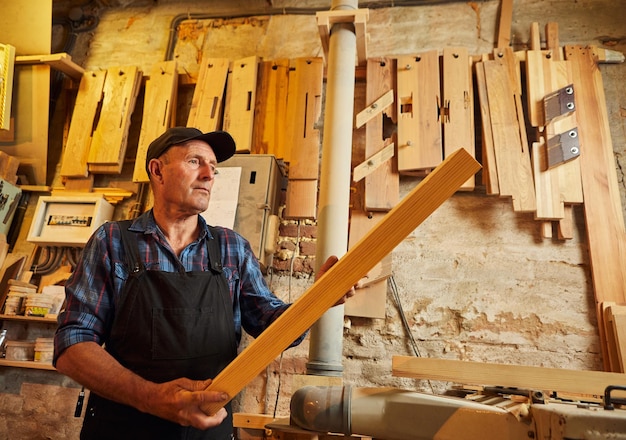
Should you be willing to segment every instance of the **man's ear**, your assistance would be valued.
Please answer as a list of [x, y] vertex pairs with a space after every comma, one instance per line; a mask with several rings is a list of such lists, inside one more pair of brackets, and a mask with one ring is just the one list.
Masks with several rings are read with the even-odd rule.
[[150, 175], [157, 177], [161, 177], [162, 173], [161, 172], [161, 161], [157, 159], [151, 159], [148, 165], [148, 170], [149, 168]]

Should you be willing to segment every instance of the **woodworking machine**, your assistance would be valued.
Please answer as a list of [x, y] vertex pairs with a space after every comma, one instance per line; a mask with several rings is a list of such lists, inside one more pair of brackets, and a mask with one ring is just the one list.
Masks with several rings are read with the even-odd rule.
[[[392, 388], [368, 388], [332, 386], [307, 386], [296, 391], [291, 400], [290, 428], [311, 432], [362, 436], [388, 440], [438, 440], [453, 439], [476, 440], [494, 439], [501, 440], [526, 440], [530, 439], [553, 440], [565, 440], [626, 439], [626, 409], [620, 408], [626, 401], [610, 396], [613, 389], [625, 390], [625, 387], [607, 387], [604, 398], [593, 402], [573, 401], [552, 396], [548, 397], [539, 391], [494, 387], [454, 391], [454, 395], [434, 395]], [[267, 426], [277, 430], [289, 430], [277, 424]]]

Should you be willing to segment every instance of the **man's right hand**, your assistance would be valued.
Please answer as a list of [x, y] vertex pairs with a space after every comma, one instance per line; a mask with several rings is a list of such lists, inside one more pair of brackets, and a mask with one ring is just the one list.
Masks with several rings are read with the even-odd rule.
[[155, 385], [156, 392], [154, 396], [146, 402], [147, 406], [144, 410], [149, 413], [185, 426], [191, 426], [198, 429], [204, 430], [220, 425], [227, 415], [227, 411], [223, 407], [214, 414], [206, 414], [201, 408], [205, 403], [228, 402], [229, 398], [228, 394], [220, 392], [206, 390], [211, 383], [211, 379], [200, 381], [181, 378], [168, 382]]

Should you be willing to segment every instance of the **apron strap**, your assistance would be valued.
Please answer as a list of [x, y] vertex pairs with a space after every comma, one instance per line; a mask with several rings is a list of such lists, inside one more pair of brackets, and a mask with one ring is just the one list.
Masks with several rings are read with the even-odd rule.
[[137, 272], [144, 269], [143, 263], [139, 256], [136, 239], [136, 234], [130, 231], [129, 228], [133, 221], [131, 220], [123, 220], [118, 222], [120, 229], [122, 243], [128, 267], [132, 272]]
[[221, 253], [218, 241], [215, 237], [217, 237], [216, 229], [212, 226], [208, 226], [210, 234], [207, 238], [207, 248], [209, 256], [209, 267], [213, 273], [222, 273], [222, 264]]

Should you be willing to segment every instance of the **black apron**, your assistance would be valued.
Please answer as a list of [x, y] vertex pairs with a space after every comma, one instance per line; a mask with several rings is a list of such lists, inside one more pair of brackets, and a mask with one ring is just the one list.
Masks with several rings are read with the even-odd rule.
[[[131, 273], [125, 284], [116, 312], [110, 336], [104, 348], [123, 365], [146, 379], [160, 383], [183, 377], [198, 380], [213, 378], [236, 357], [237, 348], [231, 299], [226, 278], [222, 272], [220, 249], [216, 239], [207, 239], [210, 270], [199, 272], [166, 272], [146, 270], [139, 256], [135, 233], [128, 231], [131, 221], [120, 222], [123, 245]], [[227, 405], [228, 416], [220, 426], [204, 431], [180, 425], [142, 412], [134, 408], [111, 401], [91, 392], [81, 433], [81, 439], [89, 440], [102, 439], [171, 439], [218, 440], [231, 439], [233, 432], [231, 407]]]

